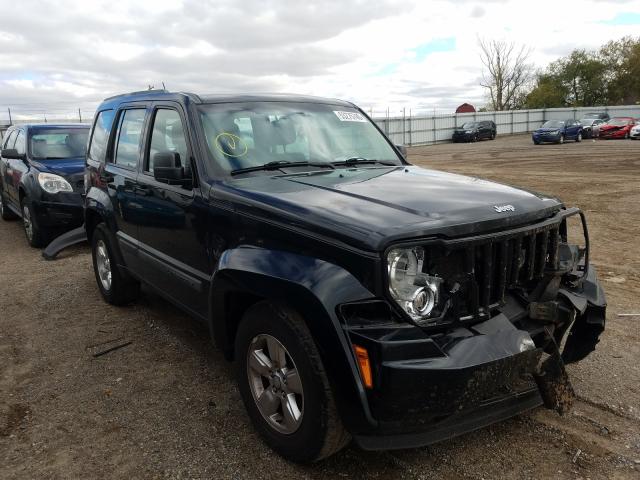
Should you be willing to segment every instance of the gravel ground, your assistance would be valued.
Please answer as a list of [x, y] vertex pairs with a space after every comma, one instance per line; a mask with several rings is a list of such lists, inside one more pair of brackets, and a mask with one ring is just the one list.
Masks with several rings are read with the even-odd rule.
[[[410, 149], [410, 160], [419, 165], [506, 182], [556, 195], [586, 211], [590, 225], [593, 262], [597, 265], [609, 298], [608, 325], [596, 353], [568, 369], [579, 397], [573, 412], [564, 418], [542, 408], [486, 429], [426, 448], [391, 452], [363, 452], [352, 446], [332, 458], [310, 467], [287, 463], [264, 446], [250, 425], [232, 377], [232, 368], [209, 343], [206, 329], [147, 290], [136, 305], [122, 309], [106, 305], [100, 298], [93, 275], [88, 247], [81, 246], [68, 250], [55, 262], [48, 262], [26, 244], [19, 222], [0, 222], [0, 479], [52, 478], [350, 478], [501, 478], [512, 479], [535, 478], [640, 478], [640, 317], [618, 317], [619, 313], [640, 313], [640, 261], [637, 236], [640, 219], [640, 141], [603, 141], [534, 147], [527, 136], [517, 136], [470, 144], [448, 144]], [[126, 342], [132, 343], [101, 356], [93, 354]]]

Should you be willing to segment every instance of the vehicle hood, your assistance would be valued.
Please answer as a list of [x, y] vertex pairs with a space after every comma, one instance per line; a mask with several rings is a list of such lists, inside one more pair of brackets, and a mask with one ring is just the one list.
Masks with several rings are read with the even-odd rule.
[[551, 132], [560, 131], [564, 130], [564, 127], [558, 127], [556, 128], [540, 128], [534, 131], [534, 133], [547, 133]]
[[625, 129], [629, 127], [629, 125], [618, 126], [614, 125], [605, 124], [600, 126], [600, 130], [603, 131], [611, 131]]
[[[290, 227], [300, 228], [370, 250], [380, 250], [396, 240], [428, 236], [456, 237], [526, 224], [549, 216], [562, 206], [559, 200], [490, 181], [411, 166], [397, 167], [339, 169], [324, 173], [247, 177], [223, 184], [220, 191], [213, 190], [213, 196], [219, 195], [234, 203], [234, 208], [257, 218], [286, 223]], [[515, 211], [499, 211], [495, 207], [511, 205]]]
[[44, 160], [39, 160], [35, 159], [31, 160], [31, 164], [41, 172], [59, 175], [63, 177], [75, 176], [80, 173], [84, 173], [85, 163], [85, 157], [77, 157], [75, 158], [56, 159]]

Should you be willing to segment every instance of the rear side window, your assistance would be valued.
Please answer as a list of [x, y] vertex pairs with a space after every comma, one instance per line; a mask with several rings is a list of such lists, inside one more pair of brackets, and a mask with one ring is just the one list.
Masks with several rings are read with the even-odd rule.
[[118, 127], [117, 142], [114, 158], [114, 163], [125, 168], [135, 169], [137, 166], [140, 148], [140, 142], [146, 111], [146, 109], [129, 109], [122, 112], [119, 128]]
[[114, 116], [113, 110], [100, 111], [96, 118], [90, 145], [88, 151], [88, 158], [101, 163], [105, 160], [107, 145], [111, 130]]
[[26, 152], [26, 144], [24, 131], [20, 130], [17, 135], [15, 144], [14, 148], [15, 148], [18, 154], [25, 154]]
[[182, 167], [188, 167], [188, 158], [187, 145], [184, 128], [179, 114], [176, 110], [162, 108], [157, 110], [154, 118], [149, 153], [149, 162], [147, 170], [153, 172], [154, 155], [161, 152], [174, 152], [179, 153]]

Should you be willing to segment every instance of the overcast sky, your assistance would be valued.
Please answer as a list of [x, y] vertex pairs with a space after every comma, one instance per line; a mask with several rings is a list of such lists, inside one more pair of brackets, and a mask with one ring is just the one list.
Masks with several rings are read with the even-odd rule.
[[576, 48], [597, 48], [606, 41], [640, 33], [640, 1], [568, 1], [496, 1], [340, 0], [333, 1], [183, 0], [38, 0], [0, 0], [0, 119], [8, 106], [16, 113], [72, 114], [79, 106], [88, 117], [101, 99], [117, 93], [145, 88], [149, 86], [202, 93], [227, 92], [288, 92], [335, 97], [355, 101], [362, 107], [380, 114], [389, 106], [393, 115], [404, 107], [414, 112], [450, 111], [463, 101], [483, 105], [483, 91], [478, 85], [481, 72], [477, 43], [478, 36], [513, 41], [532, 46], [531, 62], [541, 67]]

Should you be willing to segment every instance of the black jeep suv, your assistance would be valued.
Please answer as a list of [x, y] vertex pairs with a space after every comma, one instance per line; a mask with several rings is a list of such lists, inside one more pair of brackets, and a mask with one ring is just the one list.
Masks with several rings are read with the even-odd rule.
[[[605, 300], [589, 258], [588, 236], [582, 212], [549, 197], [482, 180], [411, 166], [359, 107], [345, 101], [297, 96], [210, 96], [152, 91], [107, 98], [96, 112], [87, 155], [85, 221], [98, 287], [107, 302], [120, 305], [135, 300], [142, 282], [207, 325], [214, 341], [236, 365], [239, 390], [255, 427], [274, 450], [294, 461], [312, 461], [331, 455], [353, 438], [362, 449], [384, 449], [420, 446], [485, 426], [545, 403], [561, 411], [569, 407], [572, 392], [563, 364], [582, 359], [594, 349], [604, 325]], [[563, 353], [557, 349], [567, 334]]]

